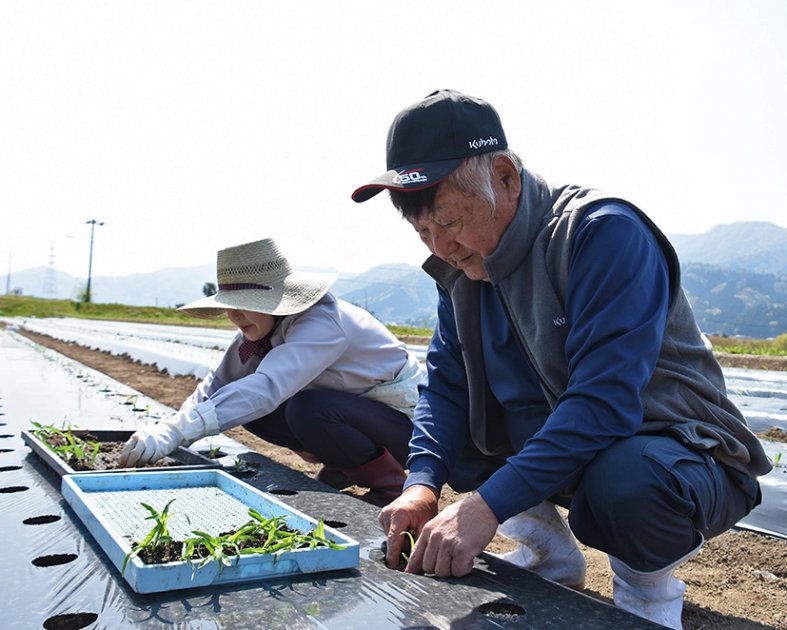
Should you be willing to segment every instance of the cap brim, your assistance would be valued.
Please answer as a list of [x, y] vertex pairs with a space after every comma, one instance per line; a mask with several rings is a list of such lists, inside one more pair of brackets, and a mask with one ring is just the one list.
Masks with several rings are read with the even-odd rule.
[[405, 192], [426, 189], [439, 183], [447, 177], [452, 172], [461, 165], [465, 158], [458, 158], [449, 160], [401, 166], [387, 171], [371, 182], [356, 189], [352, 194], [352, 199], [359, 204], [373, 197], [384, 189], [401, 191]]
[[182, 306], [178, 309], [196, 317], [205, 318], [216, 318], [227, 310], [235, 309], [283, 316], [303, 312], [315, 304], [326, 294], [337, 277], [335, 274], [321, 274], [302, 272], [294, 272], [286, 277], [283, 284], [269, 290], [249, 289], [226, 291], [219, 290], [215, 295], [203, 298]]

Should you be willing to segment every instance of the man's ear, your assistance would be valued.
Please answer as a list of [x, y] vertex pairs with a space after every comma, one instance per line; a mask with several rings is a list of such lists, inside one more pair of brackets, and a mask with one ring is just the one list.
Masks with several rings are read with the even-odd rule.
[[493, 165], [493, 179], [498, 207], [502, 203], [507, 203], [513, 205], [514, 209], [517, 206], [521, 189], [521, 180], [519, 170], [511, 159], [503, 154], [494, 158]]

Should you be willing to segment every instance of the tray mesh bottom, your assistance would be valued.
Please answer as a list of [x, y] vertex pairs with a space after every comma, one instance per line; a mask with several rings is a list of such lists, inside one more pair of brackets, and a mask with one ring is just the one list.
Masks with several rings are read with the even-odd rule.
[[232, 530], [249, 521], [248, 506], [214, 485], [194, 487], [90, 492], [86, 496], [86, 503], [92, 504], [94, 513], [101, 514], [110, 529], [129, 542], [141, 540], [147, 535], [155, 524], [152, 519], [146, 520], [149, 513], [140, 503], [146, 503], [160, 512], [170, 500], [175, 499], [169, 509], [171, 517], [168, 522], [168, 529], [173, 539], [180, 540], [191, 535], [191, 530], [200, 530], [215, 535]]

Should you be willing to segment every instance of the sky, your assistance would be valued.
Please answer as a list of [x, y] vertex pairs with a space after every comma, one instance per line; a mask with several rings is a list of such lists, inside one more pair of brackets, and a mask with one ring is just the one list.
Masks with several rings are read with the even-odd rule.
[[0, 0], [0, 274], [46, 265], [84, 279], [88, 274], [91, 228], [94, 232], [92, 275], [115, 276], [215, 263], [218, 249], [267, 237], [274, 238], [294, 265], [357, 272], [384, 263], [421, 264], [427, 250], [383, 193], [360, 205], [350, 200], [351, 191], [385, 171], [385, 136], [397, 112], [437, 88], [451, 88], [488, 100], [500, 114], [509, 143], [528, 168], [555, 184], [573, 183], [598, 188], [636, 203], [668, 234], [697, 234], [734, 221], [769, 221], [787, 229], [787, 3], [783, 0], [607, 0], [435, 0], [406, 4], [368, 0], [294, 0], [290, 2], [182, 0]]

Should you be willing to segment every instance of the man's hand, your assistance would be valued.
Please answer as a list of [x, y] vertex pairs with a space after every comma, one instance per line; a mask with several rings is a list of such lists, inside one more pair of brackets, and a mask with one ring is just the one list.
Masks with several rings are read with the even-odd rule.
[[391, 503], [383, 508], [379, 515], [379, 521], [386, 533], [387, 539], [387, 546], [386, 563], [388, 567], [394, 568], [398, 566], [401, 552], [405, 542], [403, 532], [409, 530], [418, 535], [426, 523], [436, 515], [438, 510], [437, 505], [438, 501], [436, 492], [427, 486], [415, 485], [406, 489], [401, 496]]
[[[460, 577], [468, 574], [472, 570], [474, 558], [483, 550], [495, 535], [499, 523], [495, 515], [480, 495], [474, 493], [461, 501], [451, 505], [423, 526], [405, 570], [409, 573], [423, 572], [441, 577]], [[389, 534], [389, 554], [390, 552], [390, 532]]]
[[123, 467], [130, 466], [141, 466], [158, 460], [174, 451], [182, 442], [182, 435], [170, 424], [164, 422], [143, 428], [136, 431], [125, 444], [119, 460], [119, 465]]

